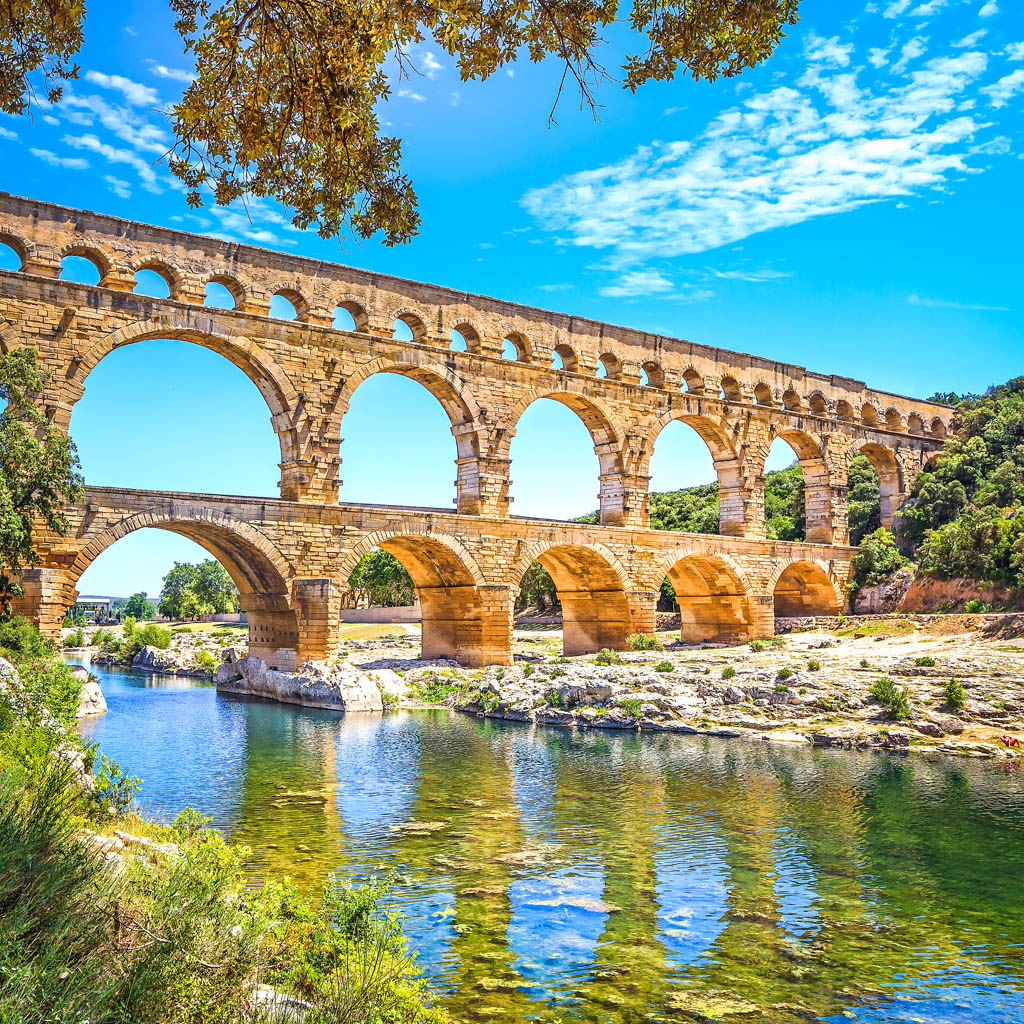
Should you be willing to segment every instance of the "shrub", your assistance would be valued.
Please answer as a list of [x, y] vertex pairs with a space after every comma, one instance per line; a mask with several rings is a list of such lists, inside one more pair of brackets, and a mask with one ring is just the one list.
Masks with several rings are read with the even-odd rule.
[[68, 649], [81, 648], [85, 646], [85, 634], [83, 629], [79, 627], [67, 635], [63, 642], [63, 648]]
[[191, 634], [195, 632], [192, 626], [182, 625], [174, 627], [170, 630], [172, 635], [185, 634]]
[[0, 653], [15, 661], [19, 661], [48, 656], [54, 652], [54, 646], [26, 617], [12, 615], [0, 618]]
[[171, 631], [165, 627], [151, 623], [138, 630], [135, 635], [141, 642], [143, 646], [152, 646], [164, 650], [170, 647], [172, 636]]
[[643, 702], [638, 698], [627, 698], [619, 701], [618, 706], [621, 710], [638, 721], [643, 715]]
[[778, 670], [776, 678], [781, 681], [790, 679], [794, 673], [789, 667], [784, 667]]
[[894, 682], [890, 677], [884, 676], [875, 680], [872, 684], [869, 692], [871, 697], [877, 702], [885, 706], [889, 705], [894, 697], [896, 691]]
[[524, 678], [529, 678], [533, 674], [535, 670], [535, 666], [531, 664], [527, 664], [524, 668], [523, 672]]
[[922, 667], [934, 667], [936, 664], [936, 660], [930, 656], [920, 656], [914, 660], [915, 666]]
[[205, 815], [187, 805], [179, 813], [171, 823], [171, 827], [174, 832], [178, 842], [183, 843], [192, 839], [202, 831], [213, 820], [212, 816]]
[[91, 635], [88, 640], [88, 646], [93, 647], [102, 647], [107, 634], [105, 630], [101, 628], [97, 628]]
[[218, 667], [217, 659], [208, 650], [200, 650], [194, 654], [194, 660], [197, 667], [204, 670], [212, 678]]
[[[492, 691], [480, 692], [478, 703], [482, 710], [486, 713], [496, 711], [500, 703], [498, 695]], [[392, 707], [385, 705], [388, 710], [398, 707], [398, 698], [393, 695], [387, 694], [393, 702]], [[382, 700], [386, 694], [382, 693]]]
[[968, 613], [987, 613], [991, 611], [991, 605], [983, 602], [977, 599], [970, 599], [965, 604], [965, 611]]
[[749, 647], [751, 651], [756, 653], [764, 651], [767, 647], [767, 642], [762, 639], [756, 639], [750, 642]]
[[658, 663], [655, 667], [655, 671], [662, 673], [672, 672], [673, 666], [670, 661], [665, 660]]
[[867, 658], [862, 658], [859, 663], [861, 668], [869, 668], [869, 662]]
[[783, 693], [787, 693], [789, 689], [785, 683], [777, 683], [774, 687], [774, 691], [781, 694]]
[[565, 675], [565, 669], [561, 667], [557, 666], [550, 670], [549, 674], [549, 678], [553, 679], [558, 678]]
[[910, 719], [912, 714], [911, 710], [909, 689], [904, 688], [897, 692], [889, 708], [890, 713], [894, 719], [902, 721]]
[[821, 668], [821, 663], [816, 659], [808, 659], [807, 665], [808, 671], [819, 671]]
[[943, 691], [944, 702], [946, 706], [952, 710], [961, 710], [964, 706], [966, 702], [966, 695], [963, 685], [956, 678], [951, 678], [944, 684]]
[[908, 561], [897, 548], [894, 536], [887, 528], [881, 527], [863, 538], [857, 552], [851, 560], [855, 571], [854, 584], [855, 589], [879, 583], [906, 565]]
[[911, 717], [910, 695], [908, 689], [897, 690], [892, 679], [888, 677], [881, 677], [872, 684], [870, 695], [873, 699], [887, 709], [892, 718], [898, 720], [905, 720]]
[[623, 660], [619, 654], [611, 649], [606, 648], [599, 651], [592, 660], [594, 664], [601, 665], [618, 665], [623, 663]]
[[736, 675], [736, 671], [734, 667], [730, 665], [728, 665], [723, 668], [721, 675], [723, 679], [733, 679]]
[[103, 811], [113, 817], [123, 817], [132, 809], [134, 802], [134, 795], [141, 787], [141, 781], [138, 777], [126, 775], [119, 764], [102, 754], [99, 770], [95, 772], [96, 789], [94, 798]]
[[651, 650], [660, 651], [664, 649], [664, 645], [658, 637], [652, 635], [640, 633], [634, 633], [627, 636], [626, 641], [627, 647], [632, 651], [644, 651]]
[[771, 649], [776, 650], [784, 649], [786, 643], [785, 638], [778, 636], [774, 636], [768, 641], [768, 645]]
[[553, 707], [562, 707], [562, 702], [561, 695], [558, 689], [552, 688], [545, 695], [544, 700], [547, 705]]

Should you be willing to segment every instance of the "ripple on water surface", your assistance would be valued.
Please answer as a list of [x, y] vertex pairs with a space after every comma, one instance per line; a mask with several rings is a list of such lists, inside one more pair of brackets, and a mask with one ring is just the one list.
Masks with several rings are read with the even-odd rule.
[[394, 868], [400, 875], [395, 897], [426, 971], [457, 1016], [467, 1020], [720, 1021], [1024, 1022], [1024, 787], [1014, 770], [984, 763], [758, 746], [747, 742], [602, 731], [579, 732], [471, 719], [441, 711], [351, 716], [224, 697], [196, 681], [99, 671], [110, 711], [81, 727], [103, 752], [143, 778], [142, 803], [156, 816], [169, 819], [187, 804], [213, 815], [217, 827], [253, 847], [252, 876], [283, 870], [313, 886], [331, 870], [357, 881]]

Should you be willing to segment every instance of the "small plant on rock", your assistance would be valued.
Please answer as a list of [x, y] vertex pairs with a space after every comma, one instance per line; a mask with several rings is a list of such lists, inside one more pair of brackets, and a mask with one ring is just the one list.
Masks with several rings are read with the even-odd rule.
[[623, 663], [623, 660], [619, 654], [611, 649], [606, 648], [599, 650], [593, 659], [593, 663], [599, 665], [618, 665]]
[[216, 671], [218, 666], [217, 660], [208, 650], [201, 650], [195, 653], [194, 658], [197, 667], [206, 671], [211, 678]]
[[769, 647], [774, 650], [779, 650], [784, 648], [786, 643], [785, 639], [780, 636], [775, 636], [768, 641]]
[[528, 678], [533, 675], [535, 670], [535, 666], [531, 664], [527, 664], [524, 668], [523, 674], [524, 678]]
[[756, 653], [764, 651], [767, 647], [767, 642], [762, 639], [755, 639], [749, 643], [749, 647], [752, 652]]
[[869, 668], [869, 662], [867, 658], [862, 658], [859, 663], [861, 668]]
[[915, 666], [920, 667], [933, 667], [937, 664], [935, 658], [926, 655], [916, 658], [914, 661]]
[[549, 678], [553, 679], [558, 678], [565, 675], [565, 669], [557, 666], [550, 670], [549, 674]]
[[813, 658], [808, 660], [807, 665], [808, 670], [815, 672], [821, 670], [821, 664], [819, 660]]
[[905, 720], [911, 717], [910, 695], [907, 689], [898, 690], [890, 677], [881, 677], [872, 684], [870, 691], [870, 696], [889, 711], [890, 716], [897, 720]]
[[670, 661], [665, 660], [658, 663], [655, 667], [655, 671], [662, 673], [672, 672], [673, 666]]
[[721, 674], [723, 679], [733, 679], [736, 675], [736, 671], [734, 667], [730, 665], [726, 665], [723, 669]]
[[953, 711], [960, 710], [965, 706], [966, 700], [966, 695], [963, 685], [956, 678], [951, 678], [944, 684], [943, 691], [944, 704]]
[[643, 715], [643, 702], [638, 698], [628, 698], [619, 701], [618, 707], [625, 713], [638, 721]]
[[552, 688], [547, 693], [544, 699], [546, 704], [551, 707], [562, 708], [562, 700], [560, 692], [558, 689]]
[[777, 673], [776, 679], [783, 681], [790, 679], [794, 673], [789, 667], [782, 667]]
[[974, 614], [975, 613], [983, 614], [991, 611], [991, 605], [983, 602], [977, 599], [971, 599], [964, 604], [965, 612]]
[[627, 636], [626, 642], [628, 649], [632, 651], [663, 650], [664, 646], [659, 638], [652, 635], [640, 633], [634, 633]]

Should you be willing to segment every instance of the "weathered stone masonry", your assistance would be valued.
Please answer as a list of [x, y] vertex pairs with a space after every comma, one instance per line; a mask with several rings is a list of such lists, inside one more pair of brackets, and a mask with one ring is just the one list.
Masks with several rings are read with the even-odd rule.
[[[131, 530], [152, 524], [192, 536], [222, 560], [246, 595], [254, 647], [283, 664], [333, 650], [339, 593], [357, 556], [377, 544], [394, 551], [414, 576], [424, 610], [424, 654], [452, 654], [469, 663], [507, 660], [512, 599], [525, 569], [536, 556], [552, 571], [566, 611], [566, 650], [622, 646], [626, 633], [652, 627], [654, 600], [666, 573], [684, 602], [684, 634], [693, 639], [770, 635], [773, 614], [839, 607], [849, 574], [845, 479], [851, 457], [862, 451], [879, 470], [885, 523], [949, 428], [949, 409], [869, 389], [863, 383], [777, 362], [340, 266], [0, 194], [0, 239], [22, 256], [21, 272], [0, 271], [0, 346], [34, 345], [49, 379], [41, 401], [55, 424], [67, 429], [92, 367], [119, 346], [158, 337], [184, 339], [219, 352], [246, 373], [264, 395], [281, 448], [281, 501], [91, 488], [71, 536], [44, 542], [44, 565], [28, 574], [25, 607], [54, 629], [84, 568], [106, 545]], [[403, 374], [426, 385], [448, 413], [458, 448], [455, 512], [339, 505], [340, 447], [345, 413], [358, 384], [379, 371]], [[590, 430], [600, 465], [600, 528], [509, 517], [509, 446], [522, 413], [541, 396], [556, 399], [575, 411]], [[648, 465], [659, 431], [675, 418], [690, 424], [710, 447], [721, 487], [721, 538], [648, 531]], [[787, 439], [799, 457], [807, 488], [808, 545], [764, 540], [763, 462], [775, 437]], [[97, 287], [58, 280], [62, 259], [86, 255], [102, 275]], [[151, 268], [167, 280], [169, 299], [133, 294], [135, 273]], [[236, 300], [233, 311], [203, 307], [205, 285], [222, 283]], [[287, 297], [299, 314], [294, 322], [268, 317], [273, 295]], [[339, 305], [353, 316], [354, 332], [330, 327]], [[398, 319], [412, 330], [411, 343], [391, 337]], [[448, 348], [452, 329], [466, 340], [466, 352]], [[501, 358], [507, 340], [519, 358]]]

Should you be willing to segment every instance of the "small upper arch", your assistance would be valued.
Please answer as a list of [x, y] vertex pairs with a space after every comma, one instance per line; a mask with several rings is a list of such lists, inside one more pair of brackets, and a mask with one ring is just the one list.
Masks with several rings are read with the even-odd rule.
[[855, 418], [855, 411], [851, 403], [845, 400], [839, 400], [836, 404], [836, 415], [839, 420], [846, 421], [853, 421]]
[[552, 368], [573, 372], [578, 371], [578, 358], [575, 352], [569, 345], [563, 343], [555, 346], [552, 352], [552, 360], [551, 364]]
[[705, 382], [703, 377], [694, 367], [690, 367], [683, 370], [682, 376], [683, 390], [689, 393], [697, 395], [703, 395], [705, 391]]
[[615, 379], [620, 376], [622, 369], [621, 361], [615, 354], [608, 352], [604, 352], [598, 358], [597, 376], [608, 379]]
[[931, 432], [935, 437], [945, 438], [948, 432], [945, 423], [940, 417], [937, 416], [933, 418], [931, 425]]
[[754, 395], [756, 403], [760, 406], [770, 407], [774, 407], [776, 403], [773, 396], [772, 390], [768, 384], [764, 382], [758, 382], [754, 388]]
[[816, 416], [823, 417], [828, 415], [828, 404], [826, 398], [821, 392], [816, 390], [811, 393], [808, 398], [808, 404], [811, 413]]
[[267, 315], [281, 319], [301, 321], [307, 317], [309, 310], [308, 303], [303, 295], [297, 289], [287, 286], [274, 289]]
[[[228, 275], [216, 274], [211, 276], [204, 281], [204, 305], [222, 308], [236, 309], [242, 306], [245, 299], [245, 290], [237, 279]], [[232, 304], [229, 306], [225, 304], [225, 291]]]
[[336, 301], [332, 311], [332, 325], [335, 329], [359, 332], [364, 332], [368, 331], [369, 318], [365, 307], [353, 297], [343, 296]]
[[885, 413], [885, 421], [888, 429], [894, 431], [899, 431], [903, 430], [904, 423], [902, 414], [894, 407], [889, 407]]
[[530, 362], [530, 347], [529, 342], [525, 335], [516, 331], [508, 331], [503, 340], [502, 357], [511, 361], [524, 362]]
[[785, 408], [790, 411], [801, 411], [804, 409], [802, 400], [799, 394], [794, 388], [790, 387], [785, 390], [782, 401]]
[[[153, 294], [146, 288], [145, 275], [149, 274], [156, 275], [166, 287], [167, 297], [174, 297], [178, 289], [179, 281], [179, 275], [167, 264], [162, 261], [154, 259], [148, 259], [139, 264], [133, 273], [136, 283], [134, 290], [140, 294]], [[141, 281], [139, 275], [143, 275]]]
[[[450, 347], [457, 350], [462, 350], [470, 352], [480, 352], [482, 345], [482, 332], [471, 322], [467, 320], [461, 320], [453, 326], [449, 336], [452, 343]], [[457, 345], [458, 338], [462, 339], [465, 346]]]
[[918, 412], [913, 412], [908, 416], [907, 425], [908, 429], [911, 433], [918, 434], [923, 434], [925, 431], [925, 425], [922, 417]]
[[427, 338], [427, 320], [421, 312], [411, 307], [405, 307], [396, 311], [393, 319], [394, 323], [392, 337], [398, 340], [421, 342]]
[[877, 408], [870, 402], [864, 402], [861, 408], [861, 421], [868, 426], [876, 426], [879, 422], [879, 413]]
[[103, 279], [107, 277], [111, 268], [111, 261], [101, 249], [87, 244], [75, 242], [65, 246], [60, 252], [61, 278], [67, 280], [74, 280], [68, 272], [70, 268], [67, 261], [76, 259], [88, 261], [94, 267], [98, 277], [96, 281], [88, 283], [102, 284]]
[[[28, 258], [28, 247], [21, 238], [7, 231], [0, 231], [0, 268], [17, 271], [23, 270]], [[4, 249], [9, 250], [9, 255], [4, 259]]]
[[736, 377], [730, 374], [725, 374], [720, 381], [720, 392], [723, 399], [729, 402], [737, 403], [742, 402], [742, 392], [740, 384]]
[[656, 388], [662, 388], [664, 385], [664, 371], [661, 365], [657, 361], [649, 360], [643, 363], [641, 367], [642, 374], [640, 383], [644, 385]]

